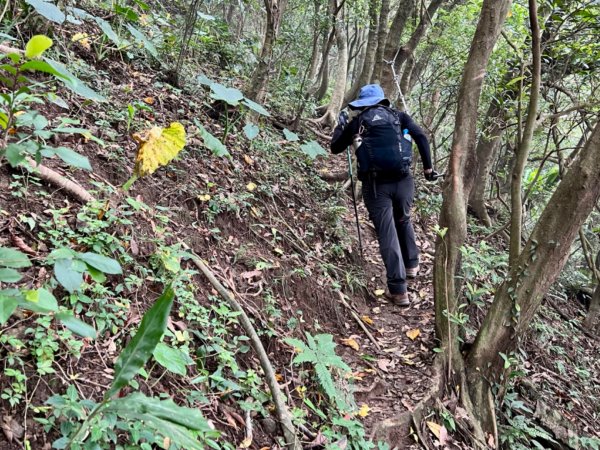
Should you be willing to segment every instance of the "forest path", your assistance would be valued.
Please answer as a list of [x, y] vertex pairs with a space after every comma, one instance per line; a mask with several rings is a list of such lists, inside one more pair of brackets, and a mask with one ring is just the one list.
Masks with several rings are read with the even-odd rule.
[[[380, 255], [376, 234], [362, 200], [357, 199], [358, 212], [362, 238], [364, 256], [359, 263], [367, 275], [367, 299], [344, 290], [350, 297], [350, 301], [377, 342], [378, 348], [355, 321], [346, 322], [347, 336], [339, 336], [339, 353], [352, 368], [355, 376], [355, 398], [358, 406], [368, 405], [368, 415], [363, 419], [368, 434], [382, 421], [412, 410], [427, 393], [430, 387], [435, 344], [432, 276], [433, 266], [433, 245], [435, 237], [429, 221], [413, 214], [413, 223], [420, 252], [420, 272], [417, 278], [408, 282], [411, 306], [404, 308], [391, 304], [380, 294], [386, 287], [385, 269]], [[346, 232], [353, 236], [354, 246], [358, 252], [357, 233], [353, 202], [349, 188], [346, 196], [348, 212], [344, 218]], [[345, 155], [333, 155], [324, 162], [324, 167], [331, 173], [339, 172], [346, 162]], [[405, 435], [405, 446], [415, 441]], [[342, 339], [353, 339], [349, 343]], [[352, 348], [353, 342], [359, 345]]]

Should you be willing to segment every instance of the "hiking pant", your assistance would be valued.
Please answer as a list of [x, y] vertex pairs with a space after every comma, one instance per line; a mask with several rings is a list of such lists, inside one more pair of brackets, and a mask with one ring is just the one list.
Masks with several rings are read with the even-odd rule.
[[389, 183], [379, 183], [367, 180], [363, 181], [363, 196], [370, 218], [374, 224], [378, 238], [382, 258], [386, 268], [387, 276], [387, 283], [390, 294], [402, 294], [407, 291], [406, 276], [406, 268], [415, 268], [419, 263], [419, 252], [416, 245], [414, 229], [410, 219], [410, 211], [414, 196], [414, 179], [410, 174], [398, 181]]

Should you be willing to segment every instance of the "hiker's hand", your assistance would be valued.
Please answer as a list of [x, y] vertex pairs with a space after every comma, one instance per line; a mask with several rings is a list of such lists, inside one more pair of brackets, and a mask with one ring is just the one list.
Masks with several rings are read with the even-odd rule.
[[426, 180], [432, 182], [436, 180], [440, 177], [439, 173], [432, 169], [428, 169], [424, 171], [424, 176]]
[[348, 121], [348, 113], [344, 110], [340, 112], [338, 119], [338, 125], [341, 125], [342, 129], [343, 128], [347, 125]]

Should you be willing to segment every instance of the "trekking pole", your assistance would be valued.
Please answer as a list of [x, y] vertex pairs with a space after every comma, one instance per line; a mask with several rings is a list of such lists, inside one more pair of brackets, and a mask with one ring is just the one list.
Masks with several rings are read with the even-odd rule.
[[347, 151], [347, 155], [349, 167], [349, 174], [351, 185], [352, 195], [356, 221], [358, 239], [359, 243], [360, 256], [364, 258], [363, 251], [361, 235], [359, 221], [355, 191], [352, 169], [352, 159], [350, 149], [348, 146]]

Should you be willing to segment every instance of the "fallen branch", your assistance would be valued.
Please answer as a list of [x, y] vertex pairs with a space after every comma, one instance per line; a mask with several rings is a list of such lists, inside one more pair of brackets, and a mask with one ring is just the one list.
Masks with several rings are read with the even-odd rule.
[[347, 302], [345, 299], [344, 295], [341, 291], [337, 291], [339, 296], [341, 300], [342, 305], [346, 307], [350, 312], [352, 316], [358, 324], [363, 330], [369, 339], [375, 346], [378, 350], [382, 349], [377, 341], [367, 328], [361, 319]]
[[329, 172], [320, 172], [318, 173], [319, 177], [325, 181], [330, 182], [342, 181], [346, 181], [348, 177], [348, 173], [347, 171], [343, 171], [341, 172], [337, 172], [333, 173]]
[[0, 53], [5, 54], [9, 54], [14, 53], [19, 54], [23, 54], [23, 52], [22, 50], [11, 47], [3, 43], [1, 44], [0, 45]]
[[57, 172], [41, 164], [37, 164], [34, 160], [28, 157], [27, 161], [33, 169], [37, 171], [37, 175], [43, 180], [64, 190], [69, 194], [84, 203], [96, 200], [87, 190], [78, 184], [66, 178]]
[[233, 310], [240, 313], [239, 318], [241, 326], [249, 336], [251, 343], [259, 358], [260, 364], [265, 374], [266, 380], [272, 395], [278, 417], [282, 427], [283, 434], [289, 450], [301, 450], [302, 446], [298, 438], [282, 393], [276, 379], [274, 370], [263, 346], [249, 318], [242, 307], [235, 299], [231, 293], [219, 282], [205, 263], [191, 250], [189, 246], [180, 240], [183, 247], [191, 252], [193, 262], [220, 294], [228, 303]]

